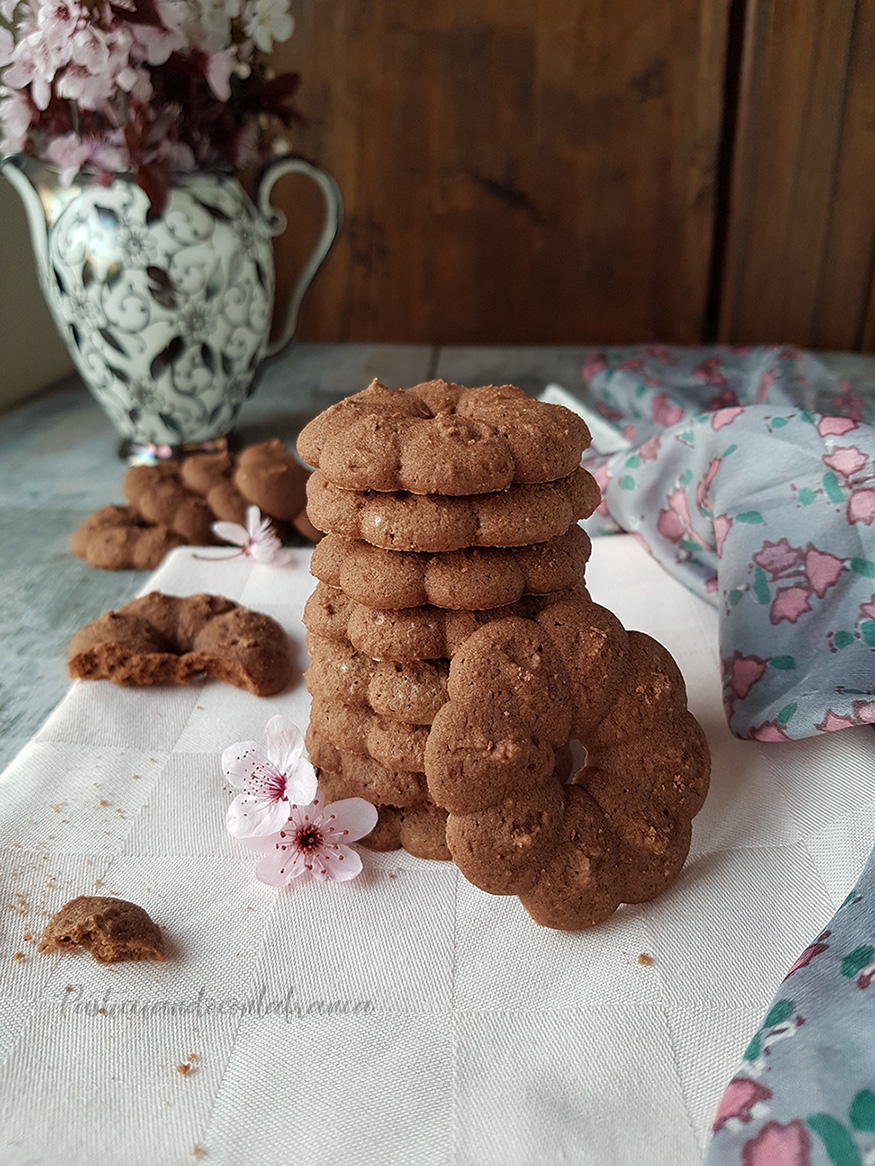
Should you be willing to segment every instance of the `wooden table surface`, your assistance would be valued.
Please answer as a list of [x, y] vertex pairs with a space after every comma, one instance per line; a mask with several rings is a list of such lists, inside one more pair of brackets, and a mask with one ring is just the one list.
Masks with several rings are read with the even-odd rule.
[[[128, 602], [146, 583], [147, 572], [93, 570], [69, 552], [69, 537], [89, 514], [105, 504], [123, 502], [121, 486], [126, 467], [116, 456], [120, 438], [77, 378], [0, 418], [0, 768], [4, 767], [35, 732], [69, 688], [65, 651], [71, 634], [106, 610]], [[438, 376], [464, 384], [513, 383], [535, 395], [552, 381], [575, 393], [581, 385], [581, 366], [589, 349], [581, 347], [526, 347], [512, 348], [302, 344], [293, 347], [266, 368], [256, 393], [242, 409], [237, 431], [244, 444], [279, 436], [290, 447], [304, 422], [338, 398], [365, 388], [374, 376], [396, 389]], [[875, 357], [840, 354], [825, 358], [856, 384], [872, 392], [875, 381]]]

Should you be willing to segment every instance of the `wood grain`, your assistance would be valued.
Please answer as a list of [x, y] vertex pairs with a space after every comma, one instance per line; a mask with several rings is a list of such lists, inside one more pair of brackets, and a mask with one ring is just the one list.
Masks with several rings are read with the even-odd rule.
[[875, 0], [748, 0], [745, 40], [718, 338], [728, 343], [789, 342], [824, 348], [872, 348], [875, 320], [870, 302], [875, 239], [872, 191], [875, 175]]
[[[409, 0], [336, 0], [329, 10], [316, 0], [299, 0], [295, 35], [277, 54], [276, 65], [302, 72], [299, 104], [309, 124], [292, 135], [292, 146], [335, 174], [347, 204], [344, 231], [305, 305], [300, 335], [308, 339], [460, 343], [620, 343], [655, 339], [691, 344], [700, 339], [707, 299], [729, 0], [473, 0], [442, 0], [441, 4], [411, 4]], [[290, 185], [277, 191], [294, 229], [278, 244], [280, 297], [286, 294], [316, 224], [318, 201]]]

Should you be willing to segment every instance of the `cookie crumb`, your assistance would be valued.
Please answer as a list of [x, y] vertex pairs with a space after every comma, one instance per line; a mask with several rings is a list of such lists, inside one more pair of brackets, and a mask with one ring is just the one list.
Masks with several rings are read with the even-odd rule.
[[17, 951], [12, 957], [13, 961], [20, 962], [26, 959], [24, 951]]
[[654, 961], [650, 955], [646, 953], [640, 953], [637, 961], [640, 966], [652, 966]]
[[206, 1152], [199, 1144], [195, 1144], [192, 1151], [192, 1155], [195, 1159], [199, 1159], [205, 1156]]
[[109, 806], [110, 803], [105, 799], [100, 799], [99, 804], [102, 808], [103, 807]]
[[192, 1068], [191, 1064], [187, 1063], [181, 1063], [177, 1065], [177, 1071], [180, 1075], [184, 1076], [188, 1075]]

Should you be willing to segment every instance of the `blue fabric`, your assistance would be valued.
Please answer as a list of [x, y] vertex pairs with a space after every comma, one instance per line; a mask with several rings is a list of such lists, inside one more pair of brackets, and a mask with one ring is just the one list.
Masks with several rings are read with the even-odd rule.
[[594, 535], [621, 530], [635, 533], [669, 572], [717, 606], [725, 709], [730, 729], [739, 737], [770, 741], [801, 738], [875, 720], [875, 400], [865, 401], [814, 357], [792, 348], [688, 349], [646, 347], [593, 354], [584, 367], [585, 399], [629, 446], [606, 456], [588, 450], [583, 463], [600, 481], [604, 502], [585, 527]]

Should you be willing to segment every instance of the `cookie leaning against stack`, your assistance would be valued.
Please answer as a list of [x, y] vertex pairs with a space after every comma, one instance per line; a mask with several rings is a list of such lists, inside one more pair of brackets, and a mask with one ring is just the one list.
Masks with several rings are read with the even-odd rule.
[[[491, 893], [518, 894], [535, 921], [561, 929], [591, 926], [619, 905], [656, 895], [676, 877], [689, 846], [689, 824], [707, 790], [707, 747], [687, 711], [683, 680], [667, 653], [644, 637], [630, 638], [614, 616], [589, 601], [583, 578], [591, 543], [576, 522], [592, 514], [601, 499], [595, 482], [578, 464], [590, 437], [584, 422], [564, 408], [533, 400], [511, 385], [468, 389], [438, 381], [392, 391], [376, 382], [313, 419], [300, 435], [297, 451], [316, 471], [308, 482], [308, 518], [327, 534], [314, 551], [311, 569], [319, 582], [303, 613], [311, 662], [306, 681], [313, 700], [307, 741], [327, 797], [362, 796], [380, 808], [380, 822], [368, 841], [377, 849], [403, 848], [422, 857], [453, 858], [469, 880]], [[591, 749], [587, 764], [569, 788], [569, 743], [573, 736]], [[628, 740], [607, 757], [616, 737], [614, 701], [629, 725]], [[669, 761], [663, 767], [649, 758], [657, 743]], [[602, 709], [594, 724], [586, 718], [590, 706]]]
[[326, 534], [313, 557], [312, 570], [320, 581], [304, 612], [311, 662], [307, 680], [313, 701], [307, 745], [333, 796], [361, 795], [380, 807], [380, 822], [371, 843], [383, 849], [401, 845], [418, 856], [448, 858], [445, 811], [430, 799], [425, 776], [425, 745], [433, 718], [446, 700], [451, 647], [488, 620], [509, 614], [532, 615], [543, 606], [542, 595], [578, 593], [589, 548], [588, 538], [575, 524], [598, 506], [599, 489], [578, 463], [590, 436], [575, 414], [533, 401], [511, 385], [468, 390], [436, 380], [398, 393], [375, 383], [313, 420], [302, 433], [297, 447], [303, 459], [319, 468], [308, 483], [308, 518]]

